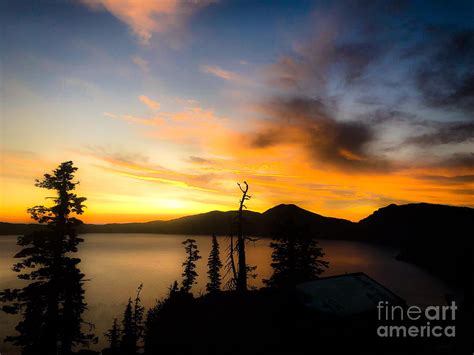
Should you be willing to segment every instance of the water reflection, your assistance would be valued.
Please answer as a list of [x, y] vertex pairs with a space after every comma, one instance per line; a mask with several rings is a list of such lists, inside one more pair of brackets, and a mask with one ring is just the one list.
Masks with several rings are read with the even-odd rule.
[[[86, 234], [77, 256], [82, 259], [81, 270], [90, 281], [85, 283], [86, 299], [89, 308], [83, 317], [96, 325], [96, 333], [101, 338], [99, 344], [94, 348], [101, 349], [104, 345], [102, 334], [110, 325], [113, 317], [120, 316], [129, 297], [133, 295], [140, 282], [144, 284], [142, 299], [146, 307], [152, 306], [157, 298], [163, 297], [172, 281], [181, 279], [181, 264], [185, 257], [182, 243], [188, 236], [137, 234]], [[392, 249], [360, 243], [343, 241], [320, 241], [330, 265], [324, 276], [361, 271], [366, 273], [391, 289], [412, 304], [429, 304], [444, 303], [444, 295], [450, 291], [447, 286], [424, 271], [410, 264], [395, 260], [396, 251]], [[0, 241], [0, 289], [18, 286], [19, 282], [11, 268], [14, 262], [12, 257], [17, 250], [16, 236], [1, 236]], [[262, 286], [262, 280], [271, 276], [271, 251], [268, 245], [270, 241], [263, 239], [248, 247], [248, 263], [257, 266], [257, 279], [249, 281], [251, 286]], [[192, 236], [196, 240], [203, 259], [197, 261], [198, 283], [193, 289], [195, 294], [204, 293], [206, 282], [207, 260], [211, 247], [211, 236]], [[17, 321], [8, 316], [0, 318], [0, 338], [10, 334]], [[225, 261], [226, 238], [218, 237], [221, 248], [221, 259]], [[7, 348], [8, 344], [0, 344], [1, 352], [10, 353]]]

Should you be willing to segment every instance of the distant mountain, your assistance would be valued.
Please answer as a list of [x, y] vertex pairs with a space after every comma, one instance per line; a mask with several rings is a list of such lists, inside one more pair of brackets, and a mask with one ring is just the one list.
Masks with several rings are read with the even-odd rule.
[[[229, 235], [236, 232], [237, 211], [211, 211], [211, 212], [184, 217], [167, 221], [155, 221], [144, 223], [112, 224], [100, 225], [85, 225], [81, 227], [81, 233], [148, 233], [171, 234], [209, 235], [214, 233], [218, 235]], [[292, 219], [304, 224], [310, 235], [321, 238], [343, 238], [342, 232], [353, 226], [352, 222], [346, 220], [326, 217], [305, 210], [293, 205], [286, 205], [282, 204], [272, 208], [263, 213], [244, 211], [245, 227], [245, 234], [254, 236], [267, 237], [272, 236], [272, 229], [283, 217]]]
[[423, 203], [414, 204], [398, 205], [393, 204], [379, 209], [358, 223], [359, 233], [365, 236], [368, 240], [379, 243], [396, 244], [410, 242], [415, 238], [420, 239], [420, 237], [431, 239], [435, 236], [441, 235], [456, 239], [473, 231], [474, 223], [474, 209], [466, 207], [460, 207]]
[[[143, 223], [115, 223], [102, 225], [84, 224], [79, 229], [80, 233], [147, 233], [170, 234], [209, 235], [214, 233], [220, 235], [228, 235], [236, 232], [237, 211], [212, 211], [209, 212], [166, 221], [154, 221]], [[244, 211], [245, 225], [245, 234], [263, 237], [270, 237], [274, 226], [278, 224], [283, 218], [289, 218], [303, 224], [310, 234], [320, 238], [352, 239], [343, 233], [350, 233], [356, 224], [347, 220], [321, 216], [294, 205], [281, 204], [261, 213], [250, 211]], [[0, 234], [23, 234], [41, 226], [30, 224], [20, 224], [0, 223]]]
[[12, 223], [0, 222], [0, 235], [17, 235], [26, 234], [31, 232], [35, 230], [43, 229], [46, 227], [38, 224], [26, 224]]
[[[215, 233], [219, 235], [226, 235], [232, 232], [238, 211], [230, 211], [226, 212], [218, 211], [212, 211], [205, 213], [183, 217], [167, 221], [154, 221], [143, 223], [108, 224], [102, 225], [84, 224], [80, 229], [80, 233], [147, 233], [170, 234], [208, 235]], [[261, 214], [256, 212], [249, 211], [245, 211], [244, 214], [246, 221], [247, 231], [256, 231]]]
[[273, 230], [286, 221], [291, 221], [298, 224], [308, 231], [308, 235], [323, 239], [353, 239], [353, 236], [356, 224], [348, 220], [322, 216], [318, 214], [303, 209], [293, 204], [281, 204], [268, 210], [262, 214], [262, 225], [263, 229], [260, 234], [264, 236], [271, 236]]

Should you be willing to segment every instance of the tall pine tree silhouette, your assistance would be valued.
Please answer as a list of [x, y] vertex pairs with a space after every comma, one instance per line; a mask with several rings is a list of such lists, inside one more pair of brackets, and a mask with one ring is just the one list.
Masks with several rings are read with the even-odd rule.
[[137, 292], [134, 302], [130, 297], [125, 309], [122, 324], [122, 336], [120, 344], [120, 353], [126, 355], [135, 355], [139, 349], [139, 344], [143, 334], [144, 326], [143, 322], [144, 312], [144, 308], [142, 304], [140, 295], [142, 288], [142, 284], [137, 288]]
[[120, 350], [120, 339], [121, 331], [117, 318], [114, 318], [112, 326], [104, 335], [108, 341], [109, 345], [109, 347], [108, 348], [103, 350], [102, 352], [103, 354], [114, 355], [118, 355]]
[[290, 216], [276, 225], [273, 234], [273, 241], [269, 245], [273, 248], [272, 261], [273, 274], [269, 280], [263, 280], [267, 285], [278, 287], [289, 287], [299, 283], [316, 279], [330, 264], [322, 259], [325, 255], [314, 237], [305, 233], [305, 226], [300, 225], [294, 221]]
[[196, 279], [198, 275], [196, 271], [196, 264], [195, 264], [197, 260], [201, 259], [196, 243], [195, 239], [187, 239], [181, 244], [185, 245], [186, 257], [187, 255], [185, 262], [182, 264], [184, 268], [182, 275], [183, 276], [182, 287], [183, 292], [189, 293], [192, 287], [196, 282]]
[[210, 254], [208, 260], [208, 273], [209, 281], [206, 286], [206, 288], [209, 293], [218, 292], [221, 286], [221, 279], [220, 270], [222, 267], [222, 263], [220, 259], [219, 250], [219, 245], [217, 239], [214, 234], [212, 237], [212, 246]]
[[86, 345], [96, 340], [92, 334], [83, 334], [82, 329], [83, 322], [82, 314], [86, 308], [83, 288], [84, 276], [77, 267], [81, 260], [72, 256], [83, 239], [78, 237], [75, 230], [82, 222], [71, 215], [81, 215], [86, 207], [82, 204], [87, 198], [77, 196], [74, 191], [79, 182], [74, 182], [74, 175], [77, 170], [72, 161], [61, 163], [51, 174], [45, 174], [42, 180], [36, 180], [36, 186], [45, 189], [55, 191], [57, 196], [52, 199], [54, 203], [51, 207], [35, 206], [28, 210], [34, 220], [47, 225], [46, 229], [18, 237], [18, 244], [23, 249], [14, 256], [22, 260], [14, 265], [13, 270], [19, 273], [18, 278], [29, 282], [23, 289], [7, 289], [0, 293], [0, 300], [4, 302], [3, 311], [21, 315], [22, 319], [16, 327], [19, 334], [5, 339], [22, 348], [22, 354], [70, 354], [74, 345]]
[[133, 325], [135, 330], [136, 346], [137, 351], [139, 347], [138, 344], [141, 338], [143, 337], [144, 327], [143, 321], [145, 308], [143, 307], [140, 295], [144, 284], [140, 284], [137, 290], [137, 293], [134, 301], [133, 318]]
[[120, 345], [120, 351], [122, 354], [131, 355], [136, 353], [136, 339], [134, 326], [133, 307], [132, 299], [130, 297], [124, 311], [122, 323], [122, 335]]

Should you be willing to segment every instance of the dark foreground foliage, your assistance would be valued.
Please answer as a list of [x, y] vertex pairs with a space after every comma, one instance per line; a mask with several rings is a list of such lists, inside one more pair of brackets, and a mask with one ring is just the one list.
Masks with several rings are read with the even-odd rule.
[[[152, 311], [147, 324], [147, 335], [145, 341], [145, 354], [236, 354], [248, 355], [257, 354], [313, 354], [317, 353], [334, 354], [340, 353], [353, 354], [460, 354], [464, 345], [459, 335], [456, 342], [446, 338], [406, 339], [401, 338], [385, 339], [376, 335], [377, 314], [369, 313], [343, 318], [328, 317], [311, 310], [305, 306], [300, 295], [294, 290], [277, 290], [268, 288], [243, 294], [235, 292], [222, 292], [195, 298], [191, 294], [180, 293], [163, 301]], [[464, 329], [459, 320], [459, 330], [462, 334]]]

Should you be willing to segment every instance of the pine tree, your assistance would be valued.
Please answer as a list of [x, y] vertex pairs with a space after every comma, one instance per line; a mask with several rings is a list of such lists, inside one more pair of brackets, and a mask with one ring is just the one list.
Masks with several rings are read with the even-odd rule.
[[220, 259], [219, 249], [219, 245], [217, 239], [215, 235], [213, 235], [212, 240], [212, 248], [208, 260], [208, 271], [209, 281], [206, 286], [207, 292], [211, 293], [219, 291], [221, 286], [221, 279], [220, 270], [222, 266], [222, 263]]
[[104, 335], [107, 339], [109, 343], [109, 348], [111, 352], [109, 353], [118, 353], [120, 345], [120, 335], [121, 331], [118, 322], [117, 318], [114, 318], [112, 327], [107, 331]]
[[144, 314], [144, 308], [141, 301], [140, 294], [143, 286], [142, 284], [138, 287], [136, 296], [134, 302], [130, 297], [125, 308], [122, 324], [122, 335], [120, 345], [120, 353], [128, 355], [135, 355], [139, 349], [139, 343], [143, 336], [144, 328], [143, 320]]
[[77, 267], [81, 260], [72, 256], [83, 239], [77, 236], [75, 229], [82, 222], [70, 214], [79, 215], [83, 213], [86, 198], [78, 196], [73, 192], [78, 184], [74, 179], [74, 175], [77, 170], [72, 161], [61, 163], [51, 174], [45, 174], [42, 180], [36, 180], [35, 186], [55, 191], [56, 196], [52, 207], [36, 206], [28, 210], [32, 218], [42, 224], [46, 224], [48, 228], [18, 237], [18, 245], [23, 248], [14, 258], [23, 259], [13, 266], [13, 270], [19, 273], [18, 278], [30, 282], [22, 289], [7, 289], [0, 293], [0, 300], [6, 304], [1, 308], [8, 313], [19, 314], [23, 317], [16, 328], [19, 335], [7, 337], [7, 340], [20, 347], [23, 354], [71, 354], [74, 344], [87, 345], [96, 340], [92, 334], [83, 334], [81, 326], [83, 322], [82, 315], [86, 308], [83, 286], [84, 276]]
[[183, 292], [189, 293], [192, 287], [196, 282], [196, 279], [198, 275], [196, 271], [196, 266], [195, 262], [201, 258], [196, 243], [195, 239], [187, 239], [181, 244], [185, 245], [185, 249], [187, 257], [185, 262], [182, 264], [184, 268], [182, 275], [183, 276], [182, 287]]
[[303, 282], [312, 280], [316, 278], [327, 268], [329, 263], [323, 260], [324, 254], [323, 250], [319, 247], [317, 242], [312, 236], [306, 235], [304, 226], [299, 226], [290, 219], [287, 219], [283, 224], [282, 222], [274, 233], [273, 242], [269, 244], [273, 249], [271, 265], [274, 271], [270, 279], [264, 281], [268, 286], [287, 287]]
[[133, 319], [133, 324], [135, 329], [136, 347], [138, 350], [138, 343], [141, 338], [142, 338], [144, 329], [143, 321], [144, 313], [145, 308], [143, 307], [140, 296], [141, 291], [143, 287], [142, 283], [138, 288], [137, 291], [136, 297], [134, 302]]
[[133, 310], [133, 306], [131, 298], [129, 298], [128, 302], [125, 309], [123, 318], [122, 323], [122, 335], [120, 345], [120, 349], [121, 353], [128, 355], [136, 354], [136, 340], [134, 324]]
[[177, 281], [175, 280], [168, 288], [168, 299], [170, 299], [174, 296], [180, 291], [179, 286]]

